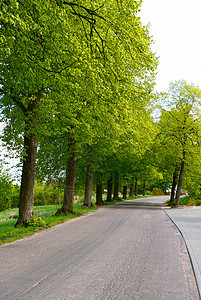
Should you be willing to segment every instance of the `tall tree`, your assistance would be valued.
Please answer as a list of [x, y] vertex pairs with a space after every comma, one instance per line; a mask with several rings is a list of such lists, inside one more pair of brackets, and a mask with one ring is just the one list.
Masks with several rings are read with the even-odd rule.
[[[160, 123], [161, 127], [161, 132], [168, 142], [170, 147], [175, 150], [172, 156], [174, 159], [171, 164], [176, 165], [176, 169], [174, 168], [178, 173], [177, 191], [175, 201], [175, 206], [178, 206], [181, 193], [181, 189], [184, 175], [185, 166], [186, 162], [191, 155], [193, 155], [195, 148], [199, 147], [200, 143], [200, 114], [201, 94], [201, 90], [197, 87], [192, 84], [187, 84], [186, 81], [176, 81], [175, 83], [171, 83], [168, 94], [165, 99], [169, 101], [168, 111], [167, 109], [162, 112]], [[173, 188], [174, 186], [175, 175], [173, 181]], [[178, 165], [179, 167], [179, 173], [178, 170]]]
[[[33, 215], [33, 196], [36, 158], [38, 134], [43, 134], [45, 129], [50, 132], [50, 127], [39, 126], [46, 120], [46, 126], [49, 122], [48, 117], [54, 116], [55, 112], [53, 103], [56, 95], [56, 89], [59, 91], [63, 85], [62, 82], [66, 81], [67, 71], [80, 65], [83, 58], [86, 52], [84, 42], [79, 35], [79, 39], [74, 33], [76, 25], [76, 20], [72, 13], [73, 9], [69, 4], [67, 10], [55, 1], [47, 1], [42, 2], [40, 1], [3, 1], [1, 4], [1, 38], [2, 46], [0, 52], [2, 64], [0, 80], [1, 88], [1, 99], [2, 115], [7, 121], [9, 128], [14, 128], [14, 132], [24, 136], [24, 142], [22, 154], [23, 158], [23, 163], [21, 185], [19, 218], [16, 225], [24, 225]], [[11, 134], [12, 140], [20, 140]], [[8, 140], [5, 134], [5, 140], [8, 144]], [[81, 34], [84, 38], [85, 33]]]
[[[90, 105], [92, 111], [94, 100], [99, 107], [104, 107], [106, 101], [110, 104], [110, 108], [115, 107], [119, 112], [125, 109], [131, 98], [129, 94], [133, 93], [141, 86], [140, 81], [148, 85], [152, 78], [156, 64], [156, 59], [150, 49], [151, 40], [147, 28], [143, 27], [137, 15], [141, 2], [120, 3], [111, 0], [107, 2], [76, 1], [72, 2], [47, 0], [43, 1], [12, 1], [1, 2], [1, 39], [3, 46], [0, 53], [2, 61], [1, 84], [2, 108], [4, 108], [4, 115], [12, 124], [16, 125], [16, 116], [20, 116], [19, 119], [21, 127], [17, 131], [24, 135], [24, 152], [21, 187], [20, 210], [17, 225], [24, 225], [33, 215], [33, 195], [37, 146], [38, 138], [53, 131], [53, 140], [60, 127], [63, 135], [67, 138], [68, 152], [72, 151], [70, 144], [77, 145], [80, 136], [74, 132], [80, 132], [81, 124], [86, 118], [82, 117], [83, 111], [88, 115], [84, 106]], [[63, 205], [63, 212], [73, 212], [73, 193], [67, 192], [74, 189], [74, 179], [70, 178], [65, 190], [64, 203], [68, 198], [68, 205]], [[68, 154], [68, 160], [66, 174], [74, 176], [75, 171], [69, 172], [69, 166], [75, 166], [75, 160], [76, 154], [74, 149], [73, 155]], [[121, 104], [124, 97], [125, 103]], [[60, 110], [55, 112], [55, 107]], [[86, 121], [86, 125], [91, 123]], [[18, 112], [15, 116], [14, 111]]]
[[[86, 142], [90, 144], [93, 137], [100, 135], [97, 129], [93, 132], [92, 128], [94, 129], [103, 117], [110, 120], [110, 124], [119, 125], [117, 122], [117, 116], [122, 118], [126, 116], [127, 108], [135, 95], [136, 102], [139, 95], [139, 89], [143, 93], [148, 91], [152, 85], [152, 78], [156, 65], [156, 60], [150, 49], [151, 40], [147, 28], [143, 27], [137, 14], [141, 3], [133, 2], [120, 4], [115, 1], [103, 2], [105, 1], [99, 1], [95, 4], [90, 1], [85, 1], [70, 3], [63, 1], [63, 7], [67, 6], [74, 10], [72, 13], [80, 27], [80, 31], [85, 32], [85, 48], [88, 49], [88, 55], [85, 59], [86, 65], [85, 69], [80, 67], [74, 75], [73, 87], [76, 89], [71, 92], [64, 90], [63, 96], [64, 102], [69, 102], [69, 93], [72, 99], [70, 112], [76, 115], [75, 120], [68, 118], [69, 123], [75, 125], [74, 130], [74, 138], [77, 145], [83, 136], [81, 143]], [[86, 124], [89, 140], [84, 141], [83, 128]], [[63, 121], [65, 118], [64, 109], [60, 109]], [[102, 124], [106, 125], [106, 119]], [[92, 119], [88, 112], [94, 117]], [[95, 113], [99, 109], [99, 114]], [[69, 77], [70, 72], [68, 72], [68, 81]], [[110, 8], [112, 4], [113, 9]], [[71, 205], [73, 200], [71, 199]]]

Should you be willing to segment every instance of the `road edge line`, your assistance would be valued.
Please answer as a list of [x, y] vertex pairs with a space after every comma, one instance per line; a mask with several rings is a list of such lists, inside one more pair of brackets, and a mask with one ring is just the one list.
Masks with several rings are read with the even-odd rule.
[[171, 221], [173, 223], [180, 233], [184, 241], [191, 264], [195, 279], [199, 295], [199, 296], [201, 300], [201, 277], [196, 259], [189, 241], [185, 233], [183, 232], [182, 231], [177, 224], [170, 216], [166, 211], [167, 210], [163, 209], [166, 215]]

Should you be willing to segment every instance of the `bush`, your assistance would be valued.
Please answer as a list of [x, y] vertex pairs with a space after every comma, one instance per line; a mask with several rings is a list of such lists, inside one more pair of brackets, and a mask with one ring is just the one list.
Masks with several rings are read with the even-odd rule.
[[34, 196], [34, 204], [35, 206], [50, 205], [59, 205], [61, 202], [62, 204], [63, 194], [63, 190], [60, 189], [56, 186], [40, 184], [40, 183], [36, 181], [35, 183]]
[[[6, 173], [4, 172], [0, 172], [0, 211], [7, 210], [5, 209], [15, 208], [19, 207], [20, 186], [14, 185], [13, 185], [11, 177]], [[63, 197], [63, 190], [56, 186], [49, 185], [49, 186], [35, 182], [34, 197], [34, 206], [49, 205], [59, 205], [62, 203]]]
[[38, 227], [46, 227], [46, 223], [45, 222], [42, 218], [38, 217], [34, 217], [32, 218], [27, 222], [27, 226]]
[[0, 211], [1, 211], [12, 208], [18, 206], [19, 200], [19, 187], [13, 185], [11, 177], [6, 172], [2, 171], [0, 173]]
[[152, 192], [148, 190], [146, 190], [146, 194], [145, 192], [146, 196], [153, 196], [153, 192]]
[[156, 196], [161, 196], [165, 195], [162, 189], [160, 188], [153, 188], [153, 195]]
[[201, 194], [194, 196], [188, 196], [180, 198], [180, 205], [193, 206], [201, 206]]

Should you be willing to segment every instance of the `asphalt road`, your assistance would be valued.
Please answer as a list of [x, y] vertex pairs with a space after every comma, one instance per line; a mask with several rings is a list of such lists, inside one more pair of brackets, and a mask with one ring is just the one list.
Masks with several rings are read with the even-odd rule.
[[182, 237], [178, 230], [161, 208], [161, 204], [166, 198], [160, 197], [129, 201], [100, 209], [87, 215], [55, 227], [31, 237], [0, 247], [0, 299], [35, 299], [39, 300], [62, 299], [88, 300], [93, 299], [133, 299], [172, 300], [199, 299], [197, 288], [189, 257]]

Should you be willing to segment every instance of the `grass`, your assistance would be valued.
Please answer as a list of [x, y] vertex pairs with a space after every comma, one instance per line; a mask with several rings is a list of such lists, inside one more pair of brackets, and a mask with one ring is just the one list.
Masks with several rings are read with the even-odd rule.
[[[189, 196], [181, 197], [179, 202], [179, 206], [201, 206], [201, 195], [196, 195], [198, 196]], [[170, 200], [167, 200], [165, 203], [167, 206], [174, 207], [174, 203], [170, 202]]]
[[[34, 235], [37, 231], [43, 230], [64, 222], [69, 219], [73, 219], [91, 211], [98, 209], [96, 207], [86, 208], [82, 207], [84, 203], [74, 203], [74, 214], [69, 214], [67, 215], [63, 214], [59, 216], [55, 216], [55, 214], [60, 207], [59, 205], [54, 205], [34, 206], [34, 216], [42, 218], [46, 223], [46, 228], [40, 228], [31, 226], [14, 228], [17, 221], [18, 215], [18, 208], [11, 209], [0, 212], [0, 245], [7, 243], [10, 243], [17, 240], [21, 239], [26, 236]], [[103, 201], [103, 205], [110, 205], [123, 200], [120, 199], [118, 200], [114, 200], [110, 202]]]
[[200, 206], [201, 204], [201, 195], [196, 195], [198, 196], [190, 196], [182, 197], [180, 200], [180, 205], [185, 206], [183, 205], [188, 206]]
[[[26, 227], [22, 227], [14, 228], [16, 222], [18, 217], [18, 208], [12, 209], [0, 212], [0, 245], [12, 242], [22, 238], [28, 236], [35, 234], [38, 230], [44, 230], [45, 228], [38, 228], [30, 226]], [[74, 205], [74, 214], [55, 216], [56, 211], [60, 208], [58, 205], [34, 206], [34, 216], [42, 218], [46, 223], [46, 229], [51, 227], [64, 222], [69, 219], [75, 218], [80, 216], [88, 212], [93, 211], [97, 208], [96, 207], [88, 208], [82, 208], [82, 203], [78, 203]]]
[[[34, 209], [34, 216], [42, 218], [46, 223], [46, 228], [40, 228], [31, 226], [14, 228], [17, 221], [18, 215], [18, 209], [16, 208], [7, 210], [0, 212], [0, 245], [7, 243], [10, 243], [17, 240], [21, 239], [26, 236], [34, 235], [37, 231], [43, 230], [64, 222], [69, 219], [73, 219], [91, 211], [98, 209], [95, 207], [87, 208], [83, 208], [83, 203], [74, 203], [74, 214], [55, 216], [55, 214], [60, 207], [59, 205], [55, 205], [35, 206]], [[119, 199], [117, 200], [113, 200], [110, 202], [103, 201], [102, 205], [111, 205], [126, 199]], [[142, 196], [135, 197], [129, 197], [125, 200], [133, 199], [142, 198]]]

